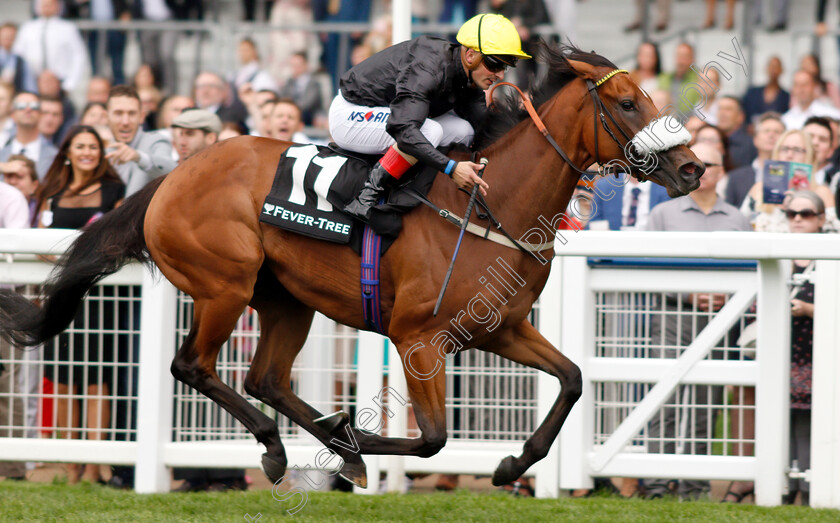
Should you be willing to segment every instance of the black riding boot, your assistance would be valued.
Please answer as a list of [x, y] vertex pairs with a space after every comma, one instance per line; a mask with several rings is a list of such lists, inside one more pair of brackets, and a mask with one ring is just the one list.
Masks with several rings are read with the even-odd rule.
[[369, 220], [372, 207], [376, 205], [379, 199], [386, 190], [396, 181], [378, 161], [371, 171], [361, 191], [355, 199], [345, 206], [344, 211], [349, 214], [365, 222]]

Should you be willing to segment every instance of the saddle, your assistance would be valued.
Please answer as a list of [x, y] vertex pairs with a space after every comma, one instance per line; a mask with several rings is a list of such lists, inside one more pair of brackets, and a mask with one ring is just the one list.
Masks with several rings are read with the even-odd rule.
[[[260, 221], [283, 229], [315, 238], [350, 245], [356, 253], [361, 253], [364, 224], [344, 213], [343, 209], [360, 191], [373, 165], [380, 159], [381, 155], [366, 155], [344, 150], [333, 143], [328, 146], [293, 145], [283, 153], [278, 163], [272, 187], [263, 204]], [[438, 169], [417, 163], [405, 177], [406, 182], [392, 189], [384, 200], [373, 209], [369, 223], [372, 230], [382, 237], [380, 254], [384, 254], [399, 234], [402, 227], [402, 216], [420, 203], [410, 192], [427, 195], [438, 173]]]

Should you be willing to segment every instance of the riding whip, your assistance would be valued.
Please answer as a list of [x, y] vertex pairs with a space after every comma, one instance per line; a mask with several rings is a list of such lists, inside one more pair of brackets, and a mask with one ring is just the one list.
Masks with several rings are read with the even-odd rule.
[[[436, 316], [439, 311], [442, 301], [444, 295], [453, 271], [455, 262], [458, 255], [461, 243], [471, 215], [472, 210], [474, 206], [479, 188], [479, 184], [475, 184], [472, 190], [469, 202], [461, 226], [458, 240], [443, 284], [432, 315]], [[478, 177], [482, 177], [485, 168], [488, 163], [488, 158], [480, 158], [481, 168], [478, 173]]]

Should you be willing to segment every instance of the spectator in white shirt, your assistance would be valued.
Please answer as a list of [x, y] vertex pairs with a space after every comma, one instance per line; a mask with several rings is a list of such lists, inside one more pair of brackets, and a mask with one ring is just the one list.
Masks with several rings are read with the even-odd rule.
[[816, 98], [816, 81], [811, 74], [802, 70], [795, 72], [793, 86], [791, 91], [792, 105], [790, 110], [783, 115], [782, 120], [788, 130], [801, 129], [810, 116], [821, 116], [840, 120], [840, 110]]
[[238, 51], [238, 57], [241, 65], [234, 75], [233, 79], [233, 83], [237, 91], [246, 83], [250, 83], [253, 91], [270, 90], [276, 92], [278, 88], [277, 84], [268, 72], [261, 66], [259, 53], [254, 42], [250, 38], [246, 38], [239, 42]]
[[20, 191], [14, 187], [4, 182], [0, 182], [0, 228], [29, 228], [29, 210], [26, 199]]
[[23, 57], [36, 77], [44, 70], [51, 70], [60, 78], [63, 91], [70, 92], [79, 84], [88, 64], [88, 53], [78, 29], [73, 23], [59, 18], [60, 5], [58, 0], [40, 0], [38, 7], [39, 17], [22, 25], [13, 46], [13, 52]]

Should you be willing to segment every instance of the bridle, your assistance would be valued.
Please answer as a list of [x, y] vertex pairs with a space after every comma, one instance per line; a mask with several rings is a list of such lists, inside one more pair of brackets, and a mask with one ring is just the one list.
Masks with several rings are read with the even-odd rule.
[[[587, 184], [594, 181], [594, 176], [605, 174], [605, 169], [601, 166], [598, 148], [598, 121], [617, 145], [626, 153], [626, 147], [631, 144], [638, 147], [643, 141], [636, 141], [643, 132], [649, 130], [655, 135], [656, 129], [650, 127], [660, 120], [654, 120], [634, 137], [629, 136], [605, 106], [596, 89], [619, 73], [629, 74], [627, 70], [615, 69], [597, 81], [585, 80], [589, 94], [593, 100], [594, 110], [594, 125], [595, 159], [599, 166], [599, 171], [584, 170], [576, 166], [554, 139], [537, 113], [530, 100], [516, 85], [506, 82], [500, 82], [492, 86], [489, 92], [489, 97], [492, 105], [492, 92], [500, 85], [512, 86], [519, 94], [531, 118], [539, 130], [563, 160], [579, 174], [589, 176]], [[411, 189], [406, 189], [407, 193], [429, 207], [442, 217], [472, 233], [508, 247], [516, 248], [540, 262], [545, 263], [545, 259], [541, 259], [534, 253], [553, 248], [554, 240], [537, 246], [525, 245], [509, 234], [495, 217], [483, 197], [478, 195], [477, 203], [485, 210], [484, 218], [488, 219], [489, 223], [484, 233], [479, 226], [469, 223], [465, 225], [464, 220], [445, 209], [441, 209], [422, 195]], [[611, 127], [607, 118], [625, 140], [623, 146]], [[639, 168], [636, 175], [642, 182], [646, 179], [646, 173]], [[493, 233], [490, 229], [495, 226], [502, 234]], [[474, 153], [473, 161], [477, 161], [479, 153]], [[628, 174], [634, 173], [632, 165]], [[614, 173], [618, 177], [620, 173], [617, 169]], [[684, 139], [683, 144], [689, 141]]]
[[[600, 161], [598, 143], [598, 122], [600, 122], [603, 128], [617, 145], [624, 151], [633, 138], [628, 135], [606, 107], [598, 93], [597, 89], [614, 76], [621, 73], [630, 74], [627, 70], [615, 69], [596, 82], [586, 79], [585, 82], [589, 93], [593, 101], [594, 117], [593, 123], [594, 129], [595, 161], [598, 166], [598, 171], [584, 170], [575, 165], [553, 138], [534, 108], [529, 98], [514, 84], [507, 82], [500, 82], [492, 86], [489, 92], [491, 104], [493, 92], [498, 86], [503, 85], [513, 87], [519, 94], [525, 107], [538, 129], [552, 146], [563, 160], [577, 172], [582, 175], [593, 177], [605, 173]], [[624, 144], [619, 140], [607, 121], [607, 117], [625, 140]], [[640, 168], [636, 173], [641, 182], [645, 180], [646, 173]], [[620, 172], [615, 171], [616, 178]], [[633, 171], [632, 166], [633, 162], [629, 162]]]

